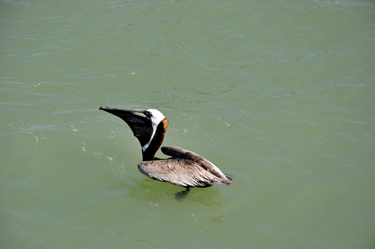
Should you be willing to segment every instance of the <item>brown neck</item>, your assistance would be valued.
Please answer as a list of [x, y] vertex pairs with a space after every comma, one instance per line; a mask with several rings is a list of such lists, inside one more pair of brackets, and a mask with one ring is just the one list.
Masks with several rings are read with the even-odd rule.
[[165, 119], [163, 119], [161, 123], [157, 126], [157, 129], [152, 140], [150, 144], [145, 151], [142, 151], [143, 161], [155, 160], [154, 159], [156, 158], [154, 157], [157, 151], [160, 147], [163, 141], [166, 130], [168, 123], [169, 122]]

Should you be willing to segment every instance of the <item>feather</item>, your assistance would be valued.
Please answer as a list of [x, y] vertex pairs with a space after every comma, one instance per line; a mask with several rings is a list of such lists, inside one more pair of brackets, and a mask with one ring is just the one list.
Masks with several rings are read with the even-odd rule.
[[221, 172], [219, 168], [206, 159], [195, 153], [175, 146], [165, 146], [161, 148], [163, 153], [173, 157], [168, 159], [158, 160], [143, 161], [138, 164], [138, 169], [144, 174], [155, 180], [170, 182], [170, 183], [187, 187], [205, 187], [222, 184], [231, 185], [231, 179]]

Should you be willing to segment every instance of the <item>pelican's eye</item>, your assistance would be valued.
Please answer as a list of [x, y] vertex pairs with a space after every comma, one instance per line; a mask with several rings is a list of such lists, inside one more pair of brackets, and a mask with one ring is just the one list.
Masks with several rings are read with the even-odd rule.
[[149, 118], [151, 118], [152, 114], [150, 111], [145, 111], [144, 114]]

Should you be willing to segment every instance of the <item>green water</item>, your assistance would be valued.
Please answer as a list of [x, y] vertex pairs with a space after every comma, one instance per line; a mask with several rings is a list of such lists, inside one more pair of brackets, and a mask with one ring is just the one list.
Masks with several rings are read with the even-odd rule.
[[[305, 0], [257, 1], [143, 1], [48, 1], [44, 0], [18, 1], [0, 1], [0, 101], [1, 107], [0, 132], [1, 138], [0, 163], [0, 248], [289, 248], [375, 248], [375, 2], [370, 0], [309, 1]], [[167, 118], [170, 124], [163, 144], [179, 146], [201, 154], [234, 178], [232, 186], [216, 186], [206, 189], [193, 189], [183, 202], [177, 202], [173, 195], [184, 188], [147, 179], [136, 167], [141, 158], [141, 149], [128, 126], [120, 119], [98, 110], [101, 105], [115, 107], [159, 109]]]

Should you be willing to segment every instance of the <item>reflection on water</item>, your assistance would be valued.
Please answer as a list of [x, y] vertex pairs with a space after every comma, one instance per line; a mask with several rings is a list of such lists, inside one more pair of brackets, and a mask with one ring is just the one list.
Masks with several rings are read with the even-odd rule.
[[[169, 202], [175, 198], [175, 194], [184, 190], [185, 188], [169, 184], [170, 183], [161, 183], [161, 185], [152, 180], [146, 179], [141, 181], [139, 185], [135, 187], [133, 186], [129, 186], [125, 183], [122, 184], [122, 188], [126, 188], [129, 192], [122, 195], [134, 199], [152, 203], [157, 206], [159, 201], [164, 203], [167, 201]], [[212, 206], [223, 207], [225, 202], [218, 188], [201, 189], [197, 188], [193, 188], [185, 198], [181, 202], [180, 200], [182, 206], [186, 202], [196, 202], [208, 207]], [[178, 199], [174, 201], [179, 202]]]

